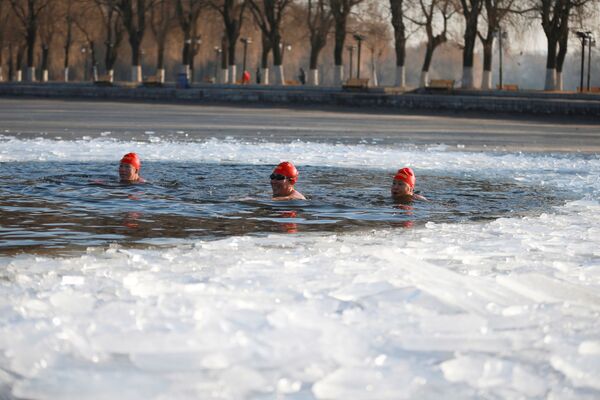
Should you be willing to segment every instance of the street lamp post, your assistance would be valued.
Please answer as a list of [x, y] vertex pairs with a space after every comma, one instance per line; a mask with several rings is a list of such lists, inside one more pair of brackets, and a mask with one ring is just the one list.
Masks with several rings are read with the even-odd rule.
[[584, 88], [583, 83], [584, 85], [584, 79], [585, 57], [585, 47], [586, 41], [588, 37], [588, 32], [578, 31], [576, 33], [577, 36], [581, 41], [582, 48], [581, 53], [581, 60], [580, 81], [580, 92], [583, 92]]
[[195, 57], [199, 50], [200, 46], [202, 42], [201, 37], [199, 34], [197, 37], [196, 35], [193, 42], [193, 46], [194, 47], [190, 46], [190, 56], [188, 60], [189, 62], [189, 72], [190, 76], [189, 77], [190, 82], [194, 82], [195, 81], [194, 72], [194, 61]]
[[85, 46], [82, 46], [81, 48], [81, 52], [84, 59], [84, 67], [83, 80], [86, 81], [87, 81], [87, 72], [88, 66], [87, 61], [86, 50]]
[[246, 70], [247, 50], [248, 45], [252, 43], [252, 41], [251, 39], [246, 37], [247, 38], [242, 38], [239, 40], [243, 43], [244, 47], [243, 60], [243, 65], [242, 72], [243, 74]]
[[349, 51], [349, 76], [352, 77], [353, 73], [353, 53], [355, 46], [351, 45], [349, 45], [345, 48]]
[[501, 27], [498, 27], [498, 30], [496, 30], [495, 34], [498, 38], [499, 63], [499, 87], [501, 91], [503, 88], [503, 39], [507, 39], [507, 32], [503, 31]]
[[214, 80], [215, 84], [217, 82], [218, 72], [218, 68], [220, 61], [220, 55], [222, 51], [222, 49], [218, 46], [214, 46], [215, 56], [215, 65], [214, 76]]
[[357, 78], [360, 79], [360, 75], [361, 57], [361, 49], [362, 41], [366, 39], [366, 37], [362, 35], [358, 34], [354, 34], [353, 36], [356, 41], [358, 42], [357, 63]]
[[292, 47], [290, 44], [279, 43], [279, 47], [281, 51], [281, 59], [283, 63], [283, 61], [286, 48], [289, 51], [291, 51]]
[[588, 32], [588, 66], [587, 87], [588, 93], [591, 89], [590, 85], [591, 75], [591, 48], [595, 46], [596, 45], [596, 41], [595, 40], [591, 34], [591, 32]]

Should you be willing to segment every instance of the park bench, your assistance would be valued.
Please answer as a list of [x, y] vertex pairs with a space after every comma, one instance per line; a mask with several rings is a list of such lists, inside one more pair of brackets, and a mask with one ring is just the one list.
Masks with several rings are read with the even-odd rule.
[[142, 85], [145, 87], [161, 87], [163, 86], [163, 82], [161, 81], [161, 77], [158, 75], [154, 75], [152, 76], [147, 77], [143, 80]]
[[110, 76], [108, 75], [100, 75], [97, 80], [94, 81], [94, 85], [97, 86], [113, 86], [113, 82], [110, 80]]
[[300, 82], [296, 80], [286, 80], [285, 83], [285, 85], [290, 86], [296, 86], [300, 85]]
[[577, 92], [588, 93], [600, 93], [600, 87], [590, 87], [589, 91], [585, 86], [582, 91], [579, 85], [576, 89]]
[[455, 80], [441, 79], [432, 79], [429, 84], [428, 88], [431, 89], [435, 89], [452, 90], [454, 87]]
[[369, 79], [367, 78], [350, 78], [343, 84], [342, 88], [345, 89], [356, 89], [363, 90], [368, 88]]
[[497, 88], [499, 90], [513, 91], [517, 91], [519, 90], [519, 86], [516, 84], [503, 84], [501, 87], [498, 83]]

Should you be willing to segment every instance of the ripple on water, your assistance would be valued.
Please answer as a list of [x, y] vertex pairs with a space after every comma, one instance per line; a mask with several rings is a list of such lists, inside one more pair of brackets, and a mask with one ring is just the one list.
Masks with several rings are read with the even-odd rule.
[[115, 166], [109, 163], [50, 162], [45, 163], [20, 163], [14, 174], [0, 176], [0, 216], [3, 222], [0, 228], [0, 251], [11, 252], [19, 249], [74, 248], [117, 242], [131, 246], [170, 241], [175, 238], [207, 239], [248, 234], [264, 234], [272, 232], [341, 232], [392, 227], [410, 227], [432, 221], [457, 223], [466, 221], [491, 220], [501, 217], [539, 213], [568, 199], [567, 193], [548, 190], [545, 186], [498, 178], [492, 179], [470, 175], [448, 175], [442, 171], [430, 170], [418, 174], [417, 189], [432, 200], [408, 205], [396, 204], [389, 196], [390, 181], [393, 171], [351, 168], [302, 166], [298, 189], [309, 196], [310, 201], [274, 202], [270, 200], [268, 176], [272, 165], [145, 162], [144, 175], [148, 183], [141, 185], [120, 185], [115, 175], [107, 175]]

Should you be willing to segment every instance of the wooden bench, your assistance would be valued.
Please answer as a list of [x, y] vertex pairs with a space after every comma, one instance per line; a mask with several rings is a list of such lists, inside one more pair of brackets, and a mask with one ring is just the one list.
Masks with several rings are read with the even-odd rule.
[[343, 84], [342, 88], [345, 89], [367, 89], [368, 87], [369, 79], [367, 78], [350, 78]]
[[113, 86], [113, 82], [111, 82], [110, 77], [109, 75], [100, 75], [98, 79], [94, 81], [94, 85], [99, 86]]
[[428, 88], [431, 89], [437, 89], [452, 90], [454, 87], [455, 80], [441, 79], [432, 79], [429, 84]]
[[[588, 91], [586, 86], [583, 90], [583, 93], [600, 93], [600, 87], [590, 87], [590, 88]], [[577, 89], [578, 93], [580, 90], [580, 89], [578, 86]]]
[[162, 87], [163, 83], [159, 75], [152, 75], [154, 76], [145, 77], [147, 78], [143, 80], [142, 85], [145, 87]]
[[519, 90], [519, 86], [516, 84], [503, 84], [501, 87], [498, 83], [497, 88], [499, 90], [513, 91], [517, 91]]
[[285, 85], [290, 86], [296, 86], [300, 85], [300, 82], [296, 80], [286, 80], [285, 83]]

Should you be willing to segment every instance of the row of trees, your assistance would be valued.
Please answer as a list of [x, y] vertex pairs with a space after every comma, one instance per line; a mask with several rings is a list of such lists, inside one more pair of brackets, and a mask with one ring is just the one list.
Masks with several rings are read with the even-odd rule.
[[392, 37], [396, 61], [395, 85], [405, 86], [406, 43], [413, 38], [426, 44], [420, 84], [425, 87], [435, 50], [453, 36], [458, 36], [462, 54], [462, 88], [474, 88], [474, 50], [479, 41], [483, 50], [482, 88], [490, 88], [494, 41], [508, 28], [518, 30], [533, 23], [541, 24], [547, 40], [546, 90], [562, 89], [562, 70], [572, 31], [584, 28], [591, 21], [598, 21], [599, 0], [0, 0], [0, 76], [2, 75], [3, 55], [8, 54], [9, 68], [19, 74], [24, 64], [27, 81], [35, 78], [36, 49], [41, 48], [41, 56], [37, 57], [45, 81], [51, 55], [60, 49], [64, 65], [64, 81], [68, 80], [72, 49], [77, 42], [85, 42], [96, 74], [99, 54], [103, 55], [103, 66], [108, 79], [112, 80], [120, 46], [127, 40], [131, 58], [131, 81], [141, 82], [142, 41], [152, 40], [156, 48], [156, 68], [159, 79], [165, 80], [165, 54], [171, 37], [177, 37], [180, 44], [180, 73], [188, 75], [207, 27], [215, 24], [222, 34], [220, 44], [215, 50], [220, 58], [220, 82], [234, 83], [238, 78], [236, 55], [243, 31], [255, 30], [260, 38], [262, 83], [269, 84], [271, 71], [276, 85], [285, 84], [283, 64], [284, 45], [282, 35], [303, 26], [307, 33], [305, 42], [310, 54], [307, 83], [318, 86], [320, 79], [318, 74], [321, 55], [329, 40], [333, 39], [334, 85], [340, 85], [345, 79], [344, 56], [349, 34], [353, 34], [361, 40], [365, 34], [373, 54]]

